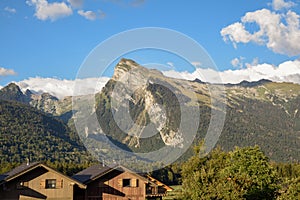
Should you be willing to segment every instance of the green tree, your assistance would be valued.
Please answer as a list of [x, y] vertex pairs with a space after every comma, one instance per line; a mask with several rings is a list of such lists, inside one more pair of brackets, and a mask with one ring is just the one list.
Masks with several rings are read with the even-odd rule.
[[277, 185], [277, 180], [278, 182], [276, 171], [272, 167], [268, 159], [264, 154], [257, 145], [256, 147], [236, 148], [233, 152], [229, 152], [229, 158], [227, 166], [222, 173], [227, 177], [227, 183], [225, 189], [228, 191], [234, 192], [241, 199], [273, 199], [276, 197]]
[[207, 156], [203, 158], [199, 157], [199, 145], [196, 149], [196, 155], [193, 157], [183, 165], [182, 173], [183, 189], [183, 199], [190, 199], [194, 200], [205, 199], [247, 199], [251, 200], [260, 199], [276, 199], [277, 185], [276, 187], [277, 179], [276, 172], [269, 163], [268, 159], [258, 147], [237, 148], [233, 151], [228, 153], [223, 152], [218, 148], [214, 150]]
[[196, 147], [195, 149], [196, 155], [192, 157], [184, 164], [183, 163], [182, 172], [183, 198], [184, 199], [198, 200], [201, 199], [221, 199], [218, 189], [221, 178], [220, 175], [220, 171], [227, 165], [228, 154], [227, 154], [219, 149], [213, 150], [208, 156], [204, 157], [200, 157], [199, 154], [200, 148]]
[[300, 177], [293, 179], [287, 183], [287, 187], [281, 194], [278, 198], [278, 200], [291, 200], [300, 199]]

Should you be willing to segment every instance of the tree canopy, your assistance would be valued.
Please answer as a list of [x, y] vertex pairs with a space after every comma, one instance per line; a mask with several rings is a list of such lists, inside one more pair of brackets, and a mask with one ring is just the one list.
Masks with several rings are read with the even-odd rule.
[[231, 199], [245, 199], [249, 200], [262, 199], [276, 199], [278, 186], [278, 180], [276, 175], [276, 171], [270, 164], [268, 159], [260, 149], [256, 146], [254, 147], [237, 148], [234, 150], [227, 153], [222, 151], [218, 148], [214, 150], [206, 157], [201, 157], [199, 154], [199, 147], [195, 155], [188, 160], [182, 167], [183, 195], [183, 199]]

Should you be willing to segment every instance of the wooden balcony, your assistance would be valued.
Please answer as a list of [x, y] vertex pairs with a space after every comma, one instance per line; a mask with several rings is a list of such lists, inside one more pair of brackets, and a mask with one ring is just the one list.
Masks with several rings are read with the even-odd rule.
[[164, 188], [160, 186], [154, 186], [156, 187], [151, 186], [149, 187], [147, 187], [146, 190], [146, 197], [161, 197], [166, 195], [167, 190]]

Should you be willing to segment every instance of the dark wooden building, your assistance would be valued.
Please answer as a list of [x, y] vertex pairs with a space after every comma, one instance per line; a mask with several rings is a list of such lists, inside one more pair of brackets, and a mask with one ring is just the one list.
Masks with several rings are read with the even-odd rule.
[[79, 189], [75, 191], [74, 199], [77, 200], [143, 200], [147, 199], [152, 200], [162, 199], [162, 196], [166, 195], [167, 190], [171, 190], [173, 189], [165, 185], [160, 182], [156, 184], [154, 178], [141, 175], [133, 172], [121, 166], [117, 166], [112, 168], [99, 165], [95, 165], [80, 172], [72, 177], [77, 180], [86, 185], [87, 185], [87, 189]]

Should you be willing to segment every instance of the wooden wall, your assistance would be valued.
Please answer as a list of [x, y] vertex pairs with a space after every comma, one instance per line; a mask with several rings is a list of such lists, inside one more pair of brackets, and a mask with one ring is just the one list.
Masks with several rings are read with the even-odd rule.
[[[144, 180], [137, 176], [128, 172], [121, 172], [116, 170], [106, 175], [101, 177], [101, 178], [90, 183], [87, 188], [87, 196], [88, 200], [129, 200], [127, 199], [134, 200], [145, 200], [145, 192], [146, 186]], [[122, 184], [124, 179], [131, 179], [131, 187], [124, 187]]]
[[[13, 199], [28, 200], [44, 199], [51, 200], [64, 200], [73, 199], [73, 185], [70, 181], [59, 174], [50, 171], [50, 172], [43, 168], [39, 167], [21, 176], [16, 179], [9, 182], [5, 184], [5, 187], [0, 187], [0, 199], [3, 200]], [[56, 179], [56, 183], [57, 187], [54, 189], [45, 189], [45, 183], [46, 179]], [[20, 186], [20, 182], [23, 182], [23, 186]]]

